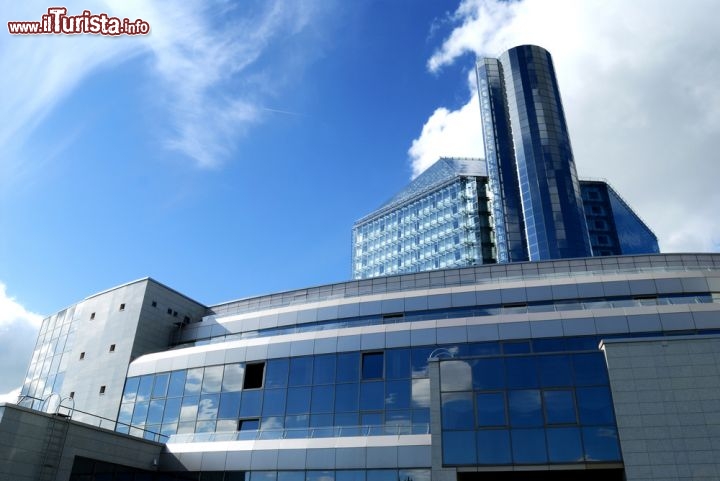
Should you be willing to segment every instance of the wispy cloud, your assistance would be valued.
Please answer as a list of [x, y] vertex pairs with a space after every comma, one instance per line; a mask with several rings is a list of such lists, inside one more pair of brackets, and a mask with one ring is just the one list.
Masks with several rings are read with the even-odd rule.
[[6, 285], [0, 281], [0, 363], [3, 367], [3, 374], [0, 378], [0, 399], [5, 398], [6, 401], [15, 402], [16, 394], [12, 391], [18, 388], [22, 383], [35, 342], [42, 317], [38, 314], [31, 312], [7, 293]]
[[[249, 126], [261, 120], [264, 112], [258, 105], [279, 86], [282, 55], [270, 62], [265, 59], [277, 45], [306, 31], [318, 14], [320, 3], [313, 0], [305, 1], [277, 0], [240, 2], [191, 0], [186, 2], [125, 0], [71, 0], [65, 3], [69, 14], [78, 14], [85, 10], [133, 19], [141, 18], [151, 25], [151, 35], [113, 38], [89, 35], [69, 36], [8, 36], [0, 45], [0, 91], [7, 93], [0, 98], [0, 116], [14, 121], [0, 124], [0, 141], [6, 153], [0, 159], [0, 168], [7, 174], [18, 171], [27, 160], [21, 154], [23, 144], [61, 101], [77, 91], [82, 82], [99, 69], [117, 65], [139, 55], [147, 56], [145, 77], [156, 83], [147, 89], [153, 97], [147, 99], [149, 107], [164, 109], [168, 123], [157, 130], [164, 145], [194, 160], [201, 167], [218, 166], [231, 155], [238, 139]], [[40, 1], [13, 2], [1, 15], [3, 21], [38, 20], [48, 7]]]
[[[553, 54], [580, 177], [606, 177], [657, 233], [664, 251], [716, 251], [720, 236], [720, 218], [715, 214], [720, 206], [720, 194], [715, 185], [720, 173], [717, 151], [720, 140], [720, 91], [716, 88], [720, 65], [714, 46], [720, 42], [720, 33], [713, 20], [720, 15], [720, 4], [711, 0], [700, 0], [681, 10], [670, 0], [625, 2], [619, 0], [578, 2], [571, 0], [548, 2], [533, 0], [510, 2], [495, 0], [464, 0], [451, 18], [456, 26], [428, 61], [428, 70], [441, 74], [443, 67], [462, 60], [471, 66], [475, 56], [496, 56], [515, 45], [531, 43], [543, 46]], [[464, 125], [447, 123], [441, 135], [430, 136], [438, 129], [430, 129], [438, 120], [436, 110], [412, 145], [423, 144], [426, 153], [452, 138], [481, 137], [481, 131]], [[415, 172], [428, 163], [411, 148], [410, 155]], [[467, 104], [456, 111], [441, 111], [444, 119], [458, 115], [477, 100], [470, 98]], [[482, 147], [471, 155], [483, 156]]]

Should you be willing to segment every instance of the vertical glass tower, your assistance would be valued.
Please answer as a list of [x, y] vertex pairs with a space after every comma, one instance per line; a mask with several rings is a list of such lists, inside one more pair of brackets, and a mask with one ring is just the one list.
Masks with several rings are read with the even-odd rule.
[[[511, 210], [518, 204], [518, 187], [528, 256], [530, 261], [593, 256], [583, 209], [582, 199], [566, 122], [550, 53], [538, 46], [522, 45], [503, 53], [498, 60], [488, 59], [481, 61], [477, 69], [485, 138], [485, 151], [488, 162], [488, 175], [492, 179], [494, 169], [501, 197], [498, 201], [506, 212], [505, 233], [508, 239], [519, 230], [513, 225], [510, 231], [508, 225], [520, 217]], [[512, 139], [512, 153], [507, 147], [508, 136], [505, 116], [509, 117], [509, 132]], [[512, 252], [513, 243], [506, 243], [506, 251]], [[509, 180], [514, 170], [518, 180]]]

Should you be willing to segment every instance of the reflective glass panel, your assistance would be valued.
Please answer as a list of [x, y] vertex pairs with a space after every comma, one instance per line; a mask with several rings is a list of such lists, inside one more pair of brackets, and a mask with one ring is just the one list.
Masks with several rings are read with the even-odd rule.
[[411, 349], [412, 373], [412, 378], [423, 378], [428, 376], [428, 359], [434, 348], [418, 347]]
[[149, 401], [151, 394], [152, 385], [153, 385], [154, 376], [151, 373], [150, 375], [141, 376], [137, 394], [137, 401]]
[[477, 359], [472, 362], [473, 385], [475, 389], [484, 390], [500, 389], [505, 387], [505, 373], [504, 360], [501, 358], [489, 358], [487, 359]]
[[338, 383], [347, 382], [357, 382], [359, 379], [359, 370], [360, 358], [358, 352], [353, 352], [349, 353], [342, 353], [337, 355], [337, 363], [336, 380]]
[[334, 354], [329, 355], [315, 356], [314, 363], [313, 384], [333, 384], [335, 377], [336, 359]]
[[175, 371], [171, 373], [167, 394], [167, 397], [178, 397], [183, 395], [185, 383], [186, 383], [186, 370], [181, 370], [179, 371]]
[[269, 388], [286, 386], [288, 381], [289, 363], [289, 359], [284, 358], [282, 359], [276, 359], [268, 360], [266, 369], [265, 380], [265, 386]]
[[517, 390], [508, 392], [509, 418], [512, 426], [539, 426], [543, 425], [543, 416], [541, 406], [540, 390], [532, 390]]
[[374, 382], [365, 382], [361, 383], [360, 396], [360, 410], [381, 410], [384, 406], [384, 383], [381, 381], [376, 381]]
[[447, 465], [469, 465], [478, 463], [477, 462], [476, 436], [474, 431], [443, 431], [442, 435], [443, 463]]
[[203, 370], [203, 368], [196, 368], [192, 369], [188, 369], [187, 372], [185, 386], [185, 395], [194, 394], [199, 394], [201, 389]]
[[193, 421], [193, 426], [197, 416], [197, 412], [199, 400], [199, 396], [187, 396], [183, 398], [180, 413], [180, 419], [181, 423], [186, 422]]
[[221, 391], [221, 387], [222, 379], [224, 368], [223, 366], [213, 366], [205, 368], [203, 380], [202, 385], [202, 393], [218, 393]]
[[289, 386], [297, 386], [308, 385], [312, 383], [313, 369], [313, 358], [309, 356], [299, 357], [290, 359], [290, 369]]
[[153, 387], [152, 396], [153, 398], [164, 397], [166, 396], [170, 374], [168, 373], [163, 373], [155, 375], [155, 379]]
[[237, 392], [230, 393], [223, 393], [220, 397], [220, 403], [218, 413], [218, 417], [222, 419], [230, 419], [237, 418], [239, 414], [240, 403], [241, 397], [241, 393]]
[[575, 403], [572, 390], [548, 390], [543, 392], [543, 397], [545, 412], [546, 424], [559, 424], [576, 423]]
[[507, 420], [505, 404], [505, 397], [503, 392], [494, 392], [492, 393], [480, 393], [476, 394], [476, 404], [477, 422], [478, 426], [503, 426], [507, 424]]
[[411, 364], [410, 349], [392, 349], [386, 351], [386, 379], [403, 379], [411, 377]]
[[607, 368], [603, 354], [599, 353], [577, 354], [573, 355], [573, 360], [575, 376], [575, 381], [576, 385], [580, 386], [604, 384], [608, 384], [607, 372]]
[[350, 384], [339, 384], [335, 386], [335, 412], [357, 411], [359, 406], [358, 402], [359, 396], [359, 387], [357, 383]]
[[281, 389], [266, 389], [264, 393], [263, 408], [262, 412], [263, 416], [273, 416], [284, 415], [286, 404], [286, 396], [287, 390], [283, 388]]
[[547, 462], [546, 442], [544, 429], [512, 429], [511, 433], [513, 460], [515, 464], [539, 464]]
[[163, 416], [162, 422], [165, 424], [173, 423], [177, 423], [179, 419], [181, 407], [182, 398], [172, 398], [166, 400]]
[[306, 481], [334, 481], [334, 471], [312, 471], [308, 470], [306, 473]]
[[220, 396], [219, 394], [202, 395], [198, 407], [198, 420], [205, 420], [216, 419], [218, 414], [218, 408], [219, 404]]
[[617, 430], [612, 426], [606, 426], [604, 427], [588, 427], [582, 429], [582, 433], [585, 450], [585, 457], [586, 461], [618, 461], [621, 459], [617, 435]]
[[540, 374], [540, 382], [542, 386], [546, 387], [565, 386], [569, 386], [573, 385], [573, 379], [572, 368], [569, 355], [547, 355], [547, 356], [537, 356]]
[[238, 391], [242, 390], [244, 366], [238, 363], [228, 364], [224, 366], [224, 371], [222, 381], [222, 392]]
[[412, 408], [428, 408], [430, 405], [430, 379], [413, 379], [411, 388], [412, 390]]
[[311, 392], [311, 387], [295, 387], [293, 388], [289, 388], [287, 392], [287, 407], [286, 411], [288, 415], [295, 414], [302, 414], [310, 412]]
[[537, 369], [536, 356], [527, 356], [529, 357], [506, 358], [505, 361], [507, 376], [507, 384], [509, 388], [531, 388], [539, 386], [539, 382]]
[[240, 417], [256, 417], [260, 415], [262, 402], [262, 396], [263, 392], [259, 390], [246, 390], [242, 392], [240, 408]]
[[384, 359], [384, 353], [380, 352], [374, 352], [370, 353], [362, 353], [362, 379], [379, 379], [383, 377]]
[[444, 360], [440, 362], [441, 385], [441, 391], [463, 391], [472, 389], [473, 379], [471, 366], [467, 361], [461, 360]]
[[605, 387], [589, 387], [585, 388], [577, 388], [576, 392], [579, 414], [581, 423], [586, 425], [601, 424], [613, 424], [614, 420], [613, 407], [609, 388]]
[[135, 404], [132, 419], [132, 424], [137, 426], [138, 425], [143, 425], [145, 422], [149, 406], [149, 402], [139, 402]]
[[332, 385], [322, 385], [318, 386], [314, 386], [312, 389], [311, 412], [314, 413], [327, 413], [333, 411], [334, 399], [334, 389]]
[[152, 400], [149, 407], [147, 420], [147, 424], [161, 424], [162, 422], [163, 414], [165, 406], [165, 399], [161, 400]]
[[127, 379], [124, 391], [122, 402], [134, 402], [136, 399], [137, 390], [139, 385], [140, 377], [132, 377]]
[[580, 436], [580, 429], [573, 427], [564, 427], [562, 428], [548, 428], [546, 432], [549, 460], [554, 463], [575, 462], [583, 462], [582, 444]]
[[442, 393], [442, 425], [443, 429], [474, 429], [473, 402], [471, 392], [457, 392], [455, 393]]
[[395, 381], [390, 381], [386, 383], [385, 403], [386, 409], [406, 409], [410, 408], [411, 394], [411, 382], [408, 378], [407, 380]]
[[477, 455], [479, 464], [496, 465], [511, 464], [511, 451], [509, 430], [479, 430], [477, 433]]

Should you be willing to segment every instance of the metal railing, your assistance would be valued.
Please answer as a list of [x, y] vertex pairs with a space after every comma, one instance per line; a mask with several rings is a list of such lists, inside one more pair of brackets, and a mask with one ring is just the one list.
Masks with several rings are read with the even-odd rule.
[[430, 424], [424, 423], [422, 424], [396, 425], [337, 426], [306, 428], [267, 429], [225, 432], [197, 433], [173, 434], [166, 443], [192, 443], [201, 442], [274, 440], [295, 439], [310, 439], [350, 437], [389, 436], [414, 435], [421, 435], [430, 434]]

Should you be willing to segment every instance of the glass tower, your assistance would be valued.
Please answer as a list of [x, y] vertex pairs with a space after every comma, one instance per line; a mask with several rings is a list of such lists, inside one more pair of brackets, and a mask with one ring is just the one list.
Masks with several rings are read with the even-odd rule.
[[[478, 83], [486, 142], [485, 146], [488, 170], [492, 185], [497, 184], [502, 197], [494, 202], [500, 202], [511, 227], [504, 226], [508, 240], [522, 230], [522, 225], [514, 226], [520, 217], [516, 212], [518, 203], [522, 204], [522, 214], [528, 257], [530, 261], [593, 256], [583, 209], [581, 193], [565, 118], [551, 56], [546, 50], [536, 46], [525, 45], [516, 47], [502, 54], [499, 59], [485, 59], [477, 66]], [[506, 250], [509, 254], [519, 243], [506, 242]], [[512, 137], [512, 152], [509, 147], [508, 137]], [[514, 260], [508, 255], [508, 261]]]

